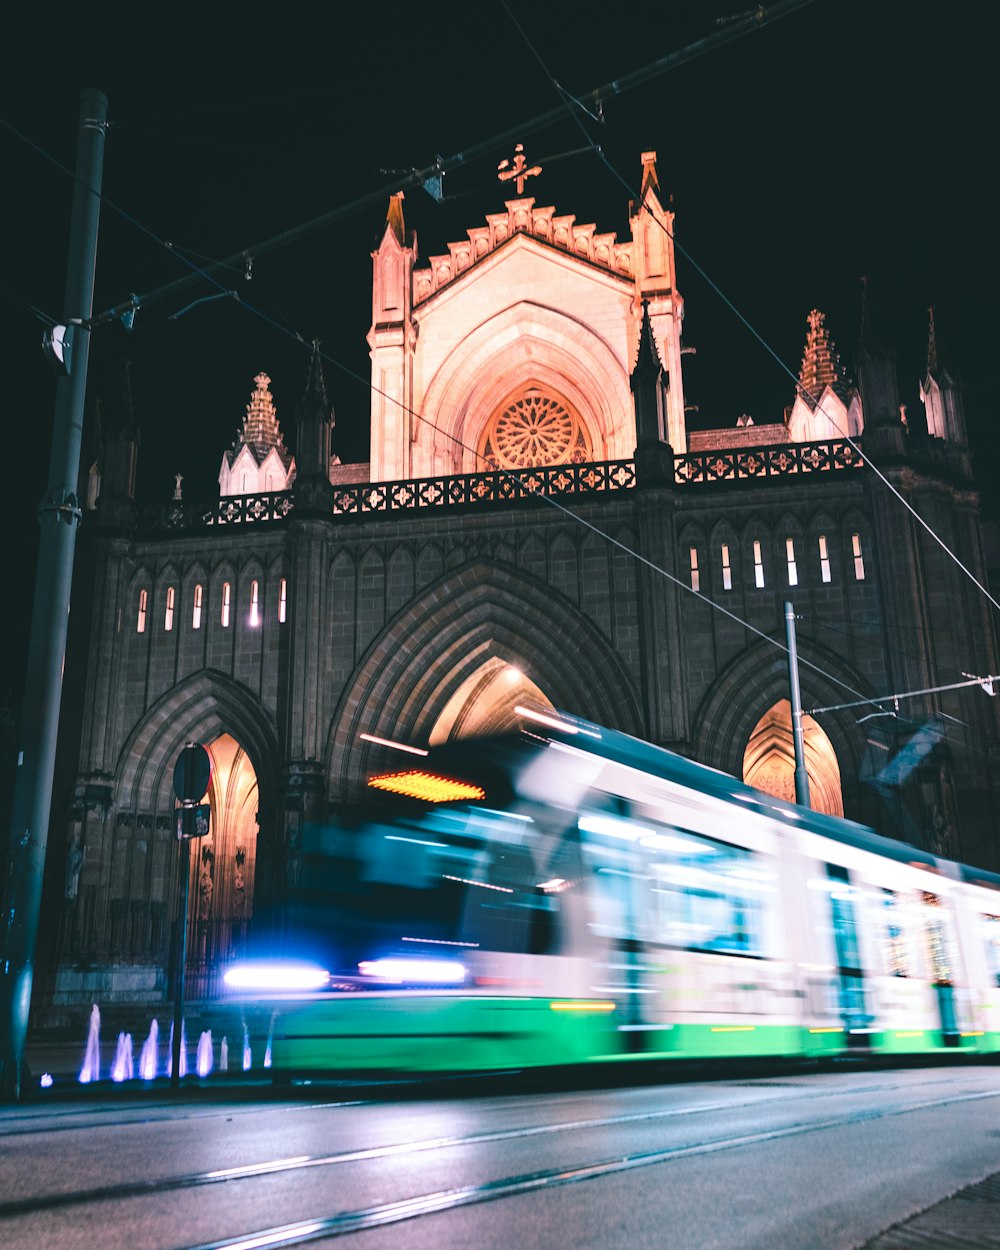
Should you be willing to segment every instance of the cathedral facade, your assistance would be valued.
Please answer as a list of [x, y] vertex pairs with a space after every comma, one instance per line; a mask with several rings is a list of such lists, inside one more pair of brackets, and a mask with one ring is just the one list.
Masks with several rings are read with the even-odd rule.
[[218, 498], [200, 505], [180, 497], [147, 512], [133, 498], [137, 436], [128, 393], [105, 419], [99, 453], [85, 475], [89, 506], [81, 532], [60, 749], [64, 805], [53, 804], [43, 1000], [53, 1010], [94, 1001], [153, 1001], [166, 995], [169, 939], [178, 893], [172, 768], [185, 743], [202, 742], [212, 755], [212, 833], [192, 848], [188, 961], [194, 994], [211, 994], [221, 965], [240, 950], [255, 927], [287, 913], [303, 890], [301, 859], [400, 743], [416, 746], [516, 727], [519, 707], [563, 709], [678, 751], [785, 797], [794, 797], [783, 604], [795, 605], [812, 805], [995, 870], [1000, 864], [993, 763], [998, 749], [997, 704], [975, 685], [872, 706], [875, 696], [933, 689], [997, 670], [995, 627], [978, 590], [872, 469], [870, 461], [982, 583], [985, 579], [978, 496], [972, 481], [960, 389], [930, 348], [919, 421], [902, 414], [892, 354], [864, 328], [856, 386], [844, 376], [821, 312], [810, 313], [800, 377], [784, 413], [724, 430], [688, 430], [682, 373], [684, 304], [676, 283], [672, 213], [663, 205], [653, 153], [646, 153], [625, 240], [519, 194], [424, 262], [395, 195], [373, 258], [370, 463], [341, 464], [318, 348], [295, 413], [276, 413], [267, 373], [257, 375], [238, 439], [222, 456]]

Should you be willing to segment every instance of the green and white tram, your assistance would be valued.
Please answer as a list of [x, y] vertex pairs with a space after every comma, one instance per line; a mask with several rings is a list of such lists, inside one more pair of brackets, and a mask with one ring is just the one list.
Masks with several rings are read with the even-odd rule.
[[793, 806], [664, 750], [568, 716], [538, 716], [520, 736], [462, 741], [433, 750], [414, 767], [377, 774], [368, 783], [377, 800], [356, 829], [316, 828], [304, 832], [303, 873], [313, 896], [302, 915], [315, 964], [250, 964], [233, 969], [228, 978], [242, 993], [275, 1000], [272, 1064], [279, 1074], [489, 1071], [640, 1059], [877, 1054], [1000, 1052], [1000, 878], [879, 836], [865, 827]]

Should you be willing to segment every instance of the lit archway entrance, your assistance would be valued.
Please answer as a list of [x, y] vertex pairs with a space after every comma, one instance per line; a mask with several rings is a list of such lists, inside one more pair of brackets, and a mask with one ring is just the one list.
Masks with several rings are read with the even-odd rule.
[[256, 774], [245, 751], [230, 734], [223, 734], [207, 747], [211, 758], [212, 772], [208, 795], [211, 811], [211, 834], [192, 842], [189, 919], [188, 961], [192, 998], [212, 992], [220, 968], [243, 951], [252, 914], [257, 841], [258, 785]]
[[515, 666], [494, 656], [469, 675], [451, 697], [435, 723], [428, 740], [433, 745], [459, 738], [500, 734], [515, 731], [523, 722], [516, 710], [520, 705], [542, 711], [553, 710], [553, 705], [541, 689]]
[[[744, 753], [743, 778], [745, 782], [775, 796], [791, 802], [795, 802], [794, 767], [794, 749], [791, 721], [791, 708], [789, 700], [780, 700], [761, 717], [751, 734]], [[803, 715], [804, 750], [812, 810], [843, 817], [844, 812], [839, 764], [832, 743], [820, 725], [811, 716]]]

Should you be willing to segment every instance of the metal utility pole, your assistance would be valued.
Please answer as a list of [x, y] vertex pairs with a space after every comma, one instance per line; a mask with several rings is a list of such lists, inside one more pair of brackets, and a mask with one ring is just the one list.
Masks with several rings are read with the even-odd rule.
[[795, 768], [794, 773], [796, 801], [801, 806], [810, 807], [809, 781], [804, 758], [804, 737], [802, 721], [802, 708], [797, 653], [794, 609], [790, 602], [784, 603], [787, 645]]
[[90, 334], [87, 323], [92, 313], [100, 202], [108, 101], [102, 92], [86, 89], [81, 96], [64, 308], [68, 372], [57, 381], [48, 487], [39, 507], [40, 541], [11, 824], [10, 857], [4, 882], [0, 930], [0, 1101], [20, 1099], [51, 802], [76, 533], [81, 514], [77, 495]]

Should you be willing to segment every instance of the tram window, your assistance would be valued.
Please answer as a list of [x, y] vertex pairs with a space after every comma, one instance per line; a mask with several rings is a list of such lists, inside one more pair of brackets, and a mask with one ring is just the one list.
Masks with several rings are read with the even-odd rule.
[[854, 904], [856, 896], [850, 885], [848, 870], [839, 865], [827, 864], [827, 876], [830, 883], [830, 893], [831, 913], [837, 962], [842, 971], [859, 972], [862, 967], [858, 945], [857, 922]]
[[673, 863], [655, 862], [651, 867], [655, 875], [652, 890], [654, 898], [652, 933], [654, 940], [691, 949], [760, 956], [765, 954], [764, 897], [768, 875], [755, 866], [753, 854], [742, 849], [714, 844], [702, 839], [703, 847], [696, 849], [694, 838], [691, 852], [679, 855]]
[[988, 969], [996, 984], [1000, 987], [1000, 915], [993, 915], [987, 914], [982, 917], [982, 930], [985, 942], [987, 963]]
[[925, 930], [930, 967], [930, 979], [937, 985], [950, 985], [953, 981], [954, 956], [950, 915], [939, 897], [931, 892], [924, 892], [923, 900], [926, 905], [925, 912]]
[[912, 975], [911, 963], [908, 948], [903, 911], [903, 907], [897, 894], [889, 889], [884, 889], [882, 895], [884, 930], [884, 959], [886, 971], [892, 976], [905, 977]]

